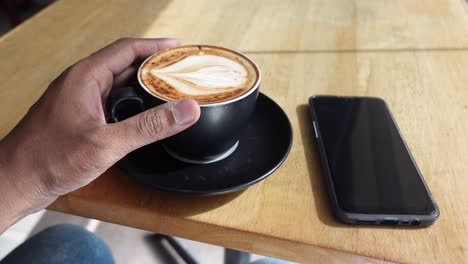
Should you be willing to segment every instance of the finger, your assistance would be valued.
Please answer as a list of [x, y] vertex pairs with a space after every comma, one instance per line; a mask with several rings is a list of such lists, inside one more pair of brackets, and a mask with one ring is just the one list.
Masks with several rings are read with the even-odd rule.
[[113, 77], [122, 73], [136, 61], [141, 60], [159, 51], [180, 45], [179, 41], [175, 39], [164, 38], [158, 39], [148, 39], [126, 38], [114, 42], [86, 58], [82, 62], [93, 72], [93, 76], [97, 81], [101, 91], [105, 91], [110, 89], [113, 79]]
[[134, 77], [138, 69], [138, 66], [133, 65], [129, 67], [128, 68], [118, 75], [114, 77], [113, 86], [114, 87], [120, 87], [126, 85], [129, 80], [133, 77]]
[[149, 110], [120, 122], [108, 125], [106, 135], [109, 135], [108, 139], [120, 145], [110, 151], [116, 151], [123, 150], [123, 153], [119, 153], [121, 157], [138, 148], [154, 142], [171, 136], [180, 132], [193, 125], [199, 119], [200, 113], [200, 109], [197, 102], [192, 99], [182, 99], [184, 100], [173, 101]]
[[88, 57], [92, 64], [100, 67], [104, 67], [110, 71], [115, 75], [119, 74], [132, 64], [138, 59], [143, 59], [159, 51], [180, 45], [179, 40], [167, 38], [151, 39], [125, 38], [116, 41], [100, 50]]
[[[119, 75], [115, 76], [112, 85], [112, 87], [117, 89], [122, 87], [125, 86], [134, 75], [137, 70], [137, 66], [131, 66], [125, 70], [121, 73]], [[112, 89], [108, 89], [103, 91], [102, 90], [101, 94], [103, 105], [106, 105], [107, 99]]]

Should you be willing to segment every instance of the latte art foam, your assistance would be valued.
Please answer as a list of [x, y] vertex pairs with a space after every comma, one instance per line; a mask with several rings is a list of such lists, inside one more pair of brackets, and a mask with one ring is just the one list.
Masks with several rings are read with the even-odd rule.
[[181, 92], [190, 95], [197, 95], [217, 93], [221, 91], [227, 91], [236, 89], [242, 87], [247, 81], [247, 72], [242, 65], [226, 58], [212, 55], [197, 55], [187, 57], [173, 64], [163, 68], [150, 70], [150, 73], [154, 76], [161, 79]]
[[201, 46], [187, 46], [161, 52], [146, 62], [140, 71], [140, 78], [145, 86], [157, 95], [170, 100], [190, 97], [195, 99], [200, 103], [215, 103], [229, 100], [240, 96], [252, 88], [257, 80], [258, 75], [252, 63], [238, 54], [223, 49]]

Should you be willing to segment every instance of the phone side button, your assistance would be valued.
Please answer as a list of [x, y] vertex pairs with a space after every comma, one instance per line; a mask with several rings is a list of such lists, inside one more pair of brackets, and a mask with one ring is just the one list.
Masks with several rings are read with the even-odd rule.
[[318, 139], [318, 134], [316, 125], [315, 121], [313, 121], [313, 125], [315, 137]]

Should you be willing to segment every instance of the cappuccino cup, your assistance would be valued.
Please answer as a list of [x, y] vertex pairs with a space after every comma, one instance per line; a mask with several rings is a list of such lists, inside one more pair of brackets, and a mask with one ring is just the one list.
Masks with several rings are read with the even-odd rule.
[[109, 118], [115, 123], [126, 117], [170, 101], [188, 98], [192, 98], [199, 103], [201, 110], [200, 118], [194, 125], [178, 134], [165, 139], [161, 142], [166, 152], [174, 158], [187, 163], [204, 164], [215, 162], [226, 158], [234, 152], [241, 143], [239, 137], [242, 130], [248, 123], [254, 111], [261, 81], [261, 74], [258, 66], [248, 57], [236, 51], [221, 47], [205, 45], [188, 45], [162, 51], [154, 54], [145, 60], [139, 68], [137, 77], [140, 89], [130, 88], [121, 89], [111, 100], [111, 104], [109, 108]]

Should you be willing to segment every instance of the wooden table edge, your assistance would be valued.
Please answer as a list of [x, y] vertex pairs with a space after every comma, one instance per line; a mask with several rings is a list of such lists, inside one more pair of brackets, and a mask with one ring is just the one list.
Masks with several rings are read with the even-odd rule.
[[[72, 195], [66, 195], [61, 197], [51, 204], [47, 209], [63, 213], [70, 214], [116, 224], [183, 238], [220, 246], [272, 257], [303, 263], [315, 263], [325, 261], [328, 263], [348, 263], [351, 261], [354, 263], [389, 263], [390, 260], [378, 259], [372, 256], [359, 255], [355, 253], [305, 243], [248, 231], [230, 228], [170, 215], [158, 215], [157, 224], [152, 223], [149, 219], [153, 216], [150, 212], [136, 208], [125, 208], [111, 204], [107, 204], [97, 201], [91, 201]], [[122, 217], [125, 215], [138, 215], [138, 217]], [[102, 209], [103, 206], [108, 207], [105, 213]]]

